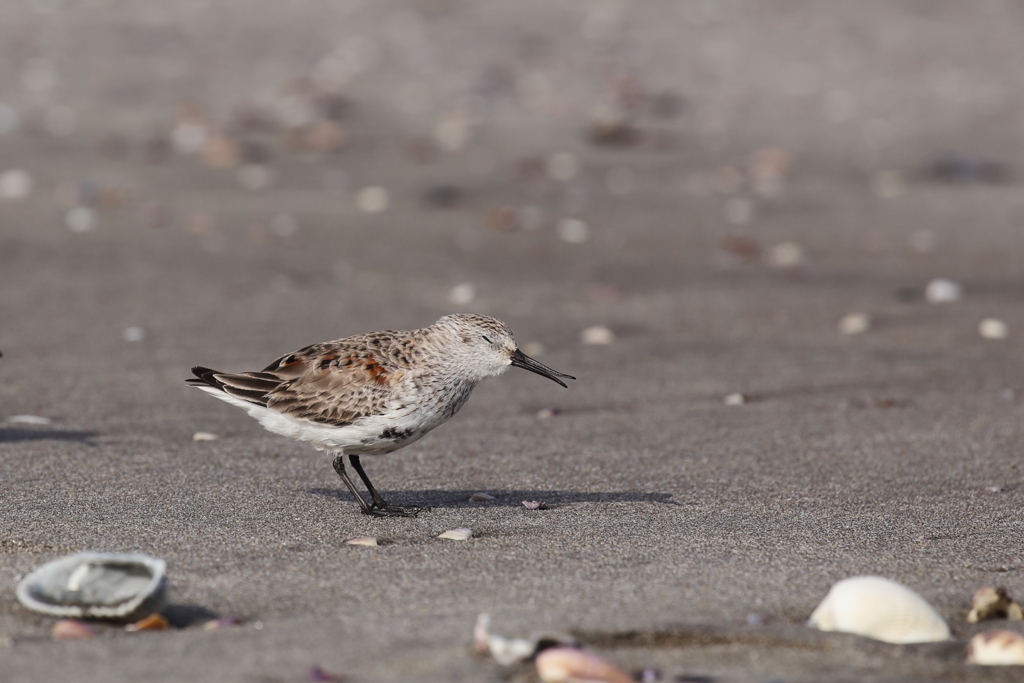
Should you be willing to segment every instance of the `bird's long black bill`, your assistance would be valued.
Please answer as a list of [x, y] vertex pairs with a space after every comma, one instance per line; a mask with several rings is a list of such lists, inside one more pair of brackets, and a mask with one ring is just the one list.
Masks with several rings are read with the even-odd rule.
[[524, 354], [518, 348], [512, 355], [511, 366], [522, 368], [545, 377], [567, 388], [567, 385], [559, 378], [563, 378], [575, 380], [576, 378], [570, 375], [558, 372], [544, 365]]

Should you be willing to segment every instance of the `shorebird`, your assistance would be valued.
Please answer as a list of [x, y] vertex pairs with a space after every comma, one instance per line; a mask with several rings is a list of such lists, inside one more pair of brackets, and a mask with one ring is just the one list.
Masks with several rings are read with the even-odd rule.
[[[364, 514], [379, 516], [415, 516], [426, 508], [389, 506], [369, 480], [359, 460], [360, 456], [390, 453], [413, 442], [452, 417], [466, 403], [474, 387], [484, 379], [502, 374], [510, 367], [524, 368], [568, 387], [562, 380], [576, 378], [556, 371], [523, 354], [507, 324], [483, 315], [458, 314], [443, 317], [428, 327], [410, 331], [382, 331], [311, 345], [280, 357], [259, 372], [223, 373], [204, 367], [194, 367], [187, 383], [245, 410], [269, 431], [302, 441], [334, 456], [332, 467], [357, 500]], [[371, 502], [366, 501], [345, 470], [345, 455], [368, 490]]]

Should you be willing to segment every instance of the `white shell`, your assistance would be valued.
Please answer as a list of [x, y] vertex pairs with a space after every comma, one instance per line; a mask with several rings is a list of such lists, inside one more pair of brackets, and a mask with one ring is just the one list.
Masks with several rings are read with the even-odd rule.
[[375, 537], [361, 536], [349, 539], [345, 541], [346, 544], [351, 545], [358, 546], [375, 547], [379, 545], [377, 540]]
[[456, 528], [442, 533], [437, 536], [437, 538], [453, 540], [467, 540], [472, 538], [473, 534], [472, 530], [467, 528]]
[[967, 662], [982, 665], [1024, 665], [1024, 636], [1018, 633], [1004, 630], [992, 630], [973, 636], [968, 645], [968, 651]]
[[128, 554], [124, 555], [86, 552], [64, 557], [46, 564], [32, 572], [18, 584], [16, 593], [20, 602], [31, 610], [52, 616], [76, 618], [109, 619], [134, 621], [159, 610], [163, 603], [166, 592], [166, 565], [163, 560], [142, 554]]
[[807, 625], [825, 631], [836, 631], [856, 634], [886, 642], [899, 644], [943, 641], [951, 638], [947, 624], [931, 605], [915, 592], [896, 582], [879, 577], [866, 576], [845, 579], [835, 584], [811, 616]]
[[616, 666], [591, 653], [568, 647], [558, 647], [545, 650], [537, 655], [535, 662], [538, 674], [543, 683], [635, 683], [634, 679]]

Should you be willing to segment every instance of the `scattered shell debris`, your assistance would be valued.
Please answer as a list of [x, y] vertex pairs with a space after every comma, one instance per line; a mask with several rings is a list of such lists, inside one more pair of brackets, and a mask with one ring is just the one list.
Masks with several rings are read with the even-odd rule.
[[126, 625], [125, 630], [131, 632], [150, 630], [167, 630], [170, 626], [168, 619], [161, 614], [154, 613], [134, 623]]
[[345, 544], [354, 546], [375, 547], [379, 545], [377, 538], [366, 536], [357, 537], [351, 538], [345, 541]]
[[483, 492], [479, 492], [471, 495], [468, 500], [471, 502], [482, 502], [486, 501], [495, 500], [495, 497], [489, 494]]
[[51, 636], [54, 640], [63, 641], [90, 639], [95, 638], [98, 634], [96, 629], [87, 623], [78, 620], [62, 619], [55, 622], [51, 630]]
[[473, 537], [472, 529], [461, 527], [446, 531], [438, 535], [437, 538], [460, 541], [467, 540]]
[[8, 416], [5, 421], [7, 424], [18, 424], [37, 425], [42, 426], [51, 424], [52, 420], [48, 417], [26, 414]]
[[580, 335], [580, 339], [583, 344], [592, 345], [608, 345], [613, 343], [615, 339], [615, 334], [610, 328], [600, 325], [596, 325], [587, 328], [582, 331]]
[[749, 402], [749, 398], [745, 393], [734, 392], [726, 395], [723, 400], [723, 403], [728, 406], [736, 406], [743, 405]]
[[214, 441], [219, 439], [218, 435], [209, 432], [201, 431], [195, 432], [192, 437], [192, 440], [197, 442], [202, 441]]
[[1004, 630], [991, 630], [975, 635], [968, 643], [967, 663], [989, 666], [1024, 665], [1024, 636], [1015, 632]]
[[158, 611], [163, 605], [166, 595], [166, 564], [163, 560], [143, 554], [118, 554], [85, 552], [63, 557], [45, 564], [31, 573], [19, 582], [16, 592], [18, 600], [30, 610], [52, 616], [71, 618], [109, 619], [124, 621], [134, 621]]
[[1005, 619], [1017, 621], [1024, 620], [1024, 613], [1021, 608], [1009, 595], [1006, 589], [1002, 587], [983, 586], [975, 592], [972, 601], [972, 608], [967, 617], [968, 623], [976, 623], [980, 621], [995, 619]]
[[1009, 334], [1009, 327], [1004, 321], [994, 318], [986, 318], [979, 323], [978, 332], [984, 338], [994, 340], [1004, 340], [1008, 338]]
[[541, 632], [533, 634], [527, 638], [511, 638], [490, 633], [490, 616], [486, 613], [481, 613], [476, 620], [473, 631], [474, 648], [478, 654], [492, 657], [499, 665], [507, 666], [528, 660], [545, 648], [560, 646], [574, 647], [580, 645], [576, 639], [566, 634], [559, 633]]
[[538, 675], [543, 683], [635, 683], [633, 677], [609, 662], [594, 654], [571, 647], [557, 647], [544, 650], [536, 656], [535, 664]]
[[845, 579], [836, 583], [810, 617], [807, 625], [821, 630], [851, 633], [886, 642], [900, 644], [943, 641], [952, 638], [947, 624], [928, 602], [911, 589], [888, 579], [872, 576], [863, 576]]
[[468, 282], [453, 286], [449, 292], [449, 302], [457, 306], [464, 306], [470, 304], [476, 297], [476, 291], [473, 284]]
[[865, 333], [871, 328], [871, 317], [865, 313], [851, 313], [844, 316], [838, 321], [837, 328], [839, 332], [845, 335], [856, 335]]
[[938, 278], [930, 281], [925, 288], [925, 299], [931, 304], [951, 303], [960, 301], [963, 293], [961, 285], [953, 281], [942, 278]]
[[524, 507], [529, 510], [541, 510], [548, 509], [548, 505], [544, 502], [540, 501], [521, 501]]

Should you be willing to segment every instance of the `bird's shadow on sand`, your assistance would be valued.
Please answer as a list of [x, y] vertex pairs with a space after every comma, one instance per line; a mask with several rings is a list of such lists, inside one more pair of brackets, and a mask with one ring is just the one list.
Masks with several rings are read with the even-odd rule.
[[[487, 494], [493, 496], [494, 500], [470, 501], [470, 497], [481, 492], [478, 490], [430, 490], [380, 491], [381, 495], [390, 505], [405, 506], [422, 506], [448, 509], [494, 507], [523, 507], [523, 501], [537, 501], [553, 508], [576, 503], [601, 502], [651, 502], [675, 506], [681, 505], [672, 499], [672, 494], [635, 491], [609, 492], [587, 492], [556, 490], [487, 490]], [[346, 489], [324, 488], [307, 489], [306, 493], [354, 503], [354, 498]]]
[[100, 434], [94, 431], [27, 428], [16, 428], [0, 427], [0, 442], [10, 442], [44, 440], [72, 441], [92, 445], [90, 440]]

